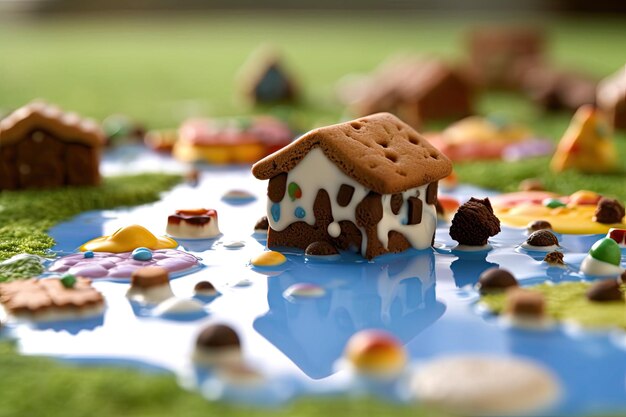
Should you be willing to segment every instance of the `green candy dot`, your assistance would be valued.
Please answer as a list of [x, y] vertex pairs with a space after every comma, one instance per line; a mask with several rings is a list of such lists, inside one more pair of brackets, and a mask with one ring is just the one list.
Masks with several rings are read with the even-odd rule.
[[62, 276], [60, 280], [61, 284], [66, 288], [72, 288], [76, 285], [77, 280], [75, 276], [70, 274], [65, 274], [67, 275]]
[[608, 263], [618, 266], [620, 265], [621, 257], [621, 251], [619, 245], [613, 239], [609, 238], [604, 238], [597, 241], [590, 249], [589, 253], [594, 259]]
[[566, 204], [561, 201], [557, 199], [547, 199], [543, 201], [543, 205], [547, 207], [552, 209], [562, 207], [566, 207]]

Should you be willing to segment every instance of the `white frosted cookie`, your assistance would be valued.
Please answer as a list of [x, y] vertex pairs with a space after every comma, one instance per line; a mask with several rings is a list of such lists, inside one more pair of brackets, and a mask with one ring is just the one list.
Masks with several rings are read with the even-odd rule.
[[464, 415], [518, 415], [532, 413], [549, 407], [559, 398], [560, 384], [550, 372], [537, 364], [521, 358], [508, 358], [471, 355], [463, 355], [440, 358], [420, 366], [411, 377], [411, 389], [418, 401]]

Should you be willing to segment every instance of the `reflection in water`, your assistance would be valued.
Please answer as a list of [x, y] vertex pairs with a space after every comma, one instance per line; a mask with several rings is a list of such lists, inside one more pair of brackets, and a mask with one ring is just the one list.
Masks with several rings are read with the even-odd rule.
[[460, 288], [470, 285], [473, 286], [477, 283], [481, 274], [487, 269], [499, 267], [499, 264], [487, 261], [486, 258], [490, 251], [478, 251], [476, 252], [458, 252], [454, 253], [459, 257], [449, 265], [453, 274], [456, 286]]
[[[341, 355], [347, 341], [355, 332], [370, 328], [384, 329], [394, 334], [405, 344], [426, 328], [434, 323], [445, 311], [445, 305], [435, 299], [435, 280], [434, 255], [431, 250], [423, 251], [410, 251], [405, 254], [379, 258], [373, 263], [347, 264], [303, 263], [295, 272], [289, 271], [268, 279], [268, 297], [269, 311], [255, 320], [254, 328], [287, 356], [308, 376], [315, 379], [327, 377], [334, 372], [333, 365]], [[327, 293], [324, 297], [289, 301], [283, 295], [284, 291], [292, 285], [301, 282], [310, 282], [326, 288]]]

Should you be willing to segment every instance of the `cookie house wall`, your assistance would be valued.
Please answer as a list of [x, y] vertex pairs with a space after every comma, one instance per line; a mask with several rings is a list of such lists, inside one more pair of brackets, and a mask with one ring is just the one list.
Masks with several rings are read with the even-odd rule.
[[[373, 192], [345, 174], [326, 157], [321, 149], [314, 148], [288, 173], [280, 174], [269, 181], [267, 210], [270, 227], [268, 235], [268, 247], [288, 246], [304, 249], [314, 241], [326, 241], [341, 249], [357, 246], [362, 255], [369, 258], [388, 252], [399, 252], [409, 248], [424, 249], [431, 245], [436, 225], [436, 213], [434, 201], [427, 202], [428, 183], [397, 194], [403, 196], [399, 210], [394, 210], [392, 203], [393, 195], [381, 195]], [[410, 225], [410, 200], [420, 213], [413, 213], [412, 218], [419, 219], [419, 223]], [[348, 199], [345, 194], [346, 189], [352, 192]]]

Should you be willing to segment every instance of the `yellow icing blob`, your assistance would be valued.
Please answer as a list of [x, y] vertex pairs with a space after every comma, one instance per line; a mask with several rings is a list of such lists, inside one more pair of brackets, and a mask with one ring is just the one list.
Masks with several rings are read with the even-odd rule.
[[559, 233], [570, 234], [606, 234], [610, 228], [622, 228], [626, 227], [623, 223], [613, 224], [603, 224], [595, 222], [592, 219], [597, 206], [593, 205], [584, 205], [578, 206], [569, 204], [567, 207], [561, 207], [552, 209], [548, 207], [530, 202], [522, 202], [512, 207], [499, 207], [494, 205], [494, 212], [501, 222], [507, 225], [515, 227], [526, 227], [528, 223], [537, 220], [544, 220], [549, 222], [552, 226], [553, 230]]
[[272, 266], [277, 266], [282, 264], [286, 262], [286, 257], [282, 253], [274, 251], [267, 251], [262, 253], [251, 259], [251, 264], [255, 266], [263, 267]]
[[92, 240], [82, 245], [78, 250], [83, 251], [90, 250], [96, 252], [106, 252], [119, 253], [132, 251], [138, 247], [145, 247], [152, 250], [176, 248], [179, 244], [174, 240], [167, 237], [158, 237], [142, 226], [138, 225], [130, 225], [119, 229], [110, 236], [103, 236]]

